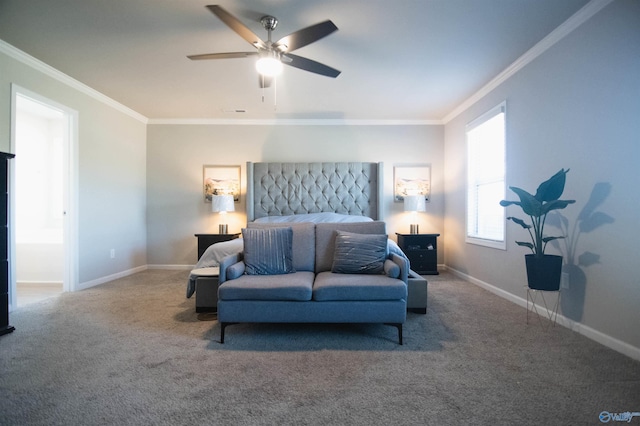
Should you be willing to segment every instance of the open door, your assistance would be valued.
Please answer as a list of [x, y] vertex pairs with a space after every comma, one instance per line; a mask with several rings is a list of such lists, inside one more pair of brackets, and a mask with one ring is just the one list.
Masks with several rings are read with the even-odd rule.
[[12, 109], [11, 134], [12, 152], [17, 155], [9, 170], [9, 183], [11, 192], [9, 231], [10, 286], [9, 291], [10, 311], [18, 307], [17, 286], [18, 281], [45, 288], [58, 282], [61, 291], [73, 291], [77, 284], [77, 180], [77, 112], [18, 86], [12, 85]]

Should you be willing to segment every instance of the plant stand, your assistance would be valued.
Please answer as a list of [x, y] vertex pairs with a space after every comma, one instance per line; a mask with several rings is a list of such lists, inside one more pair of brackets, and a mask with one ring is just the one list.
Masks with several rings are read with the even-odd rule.
[[[559, 305], [561, 295], [560, 290], [549, 291], [545, 290], [538, 290], [532, 289], [527, 286], [526, 288], [527, 292], [527, 324], [529, 324], [529, 315], [534, 312], [538, 317], [540, 323], [545, 329], [556, 324]], [[554, 297], [547, 295], [545, 298], [545, 293], [556, 293], [555, 303], [552, 310], [549, 309], [549, 305], [546, 299], [548, 297]], [[544, 327], [541, 317], [541, 312], [551, 321]], [[549, 301], [553, 303], [553, 300]]]

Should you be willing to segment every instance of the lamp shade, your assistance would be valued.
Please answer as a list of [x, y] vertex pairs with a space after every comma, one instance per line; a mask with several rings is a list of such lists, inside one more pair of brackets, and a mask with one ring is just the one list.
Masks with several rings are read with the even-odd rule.
[[212, 198], [212, 212], [230, 212], [234, 211], [234, 199], [233, 195], [213, 195]]
[[409, 195], [404, 197], [404, 211], [426, 212], [426, 201], [424, 195]]

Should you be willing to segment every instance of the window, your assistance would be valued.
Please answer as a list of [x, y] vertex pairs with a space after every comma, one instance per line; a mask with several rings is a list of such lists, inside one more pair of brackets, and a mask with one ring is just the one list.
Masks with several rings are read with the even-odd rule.
[[505, 249], [505, 210], [499, 203], [505, 196], [505, 113], [506, 103], [503, 102], [467, 125], [466, 129], [467, 149], [467, 223], [466, 242], [497, 248]]

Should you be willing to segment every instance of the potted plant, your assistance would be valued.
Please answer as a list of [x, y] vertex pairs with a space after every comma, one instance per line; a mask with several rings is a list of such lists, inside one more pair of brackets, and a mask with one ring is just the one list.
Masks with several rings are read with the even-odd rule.
[[529, 232], [531, 242], [515, 241], [518, 245], [527, 247], [533, 252], [524, 256], [527, 270], [528, 284], [531, 289], [554, 291], [559, 291], [562, 268], [562, 256], [544, 254], [548, 242], [566, 237], [562, 236], [544, 236], [544, 229], [548, 213], [552, 211], [566, 208], [569, 204], [575, 203], [575, 200], [559, 200], [565, 186], [567, 170], [562, 169], [549, 179], [538, 186], [535, 196], [517, 186], [509, 188], [518, 195], [520, 201], [501, 200], [500, 205], [504, 207], [515, 205], [520, 206], [523, 212], [530, 217], [530, 224], [516, 217], [507, 217], [507, 219], [517, 223]]

